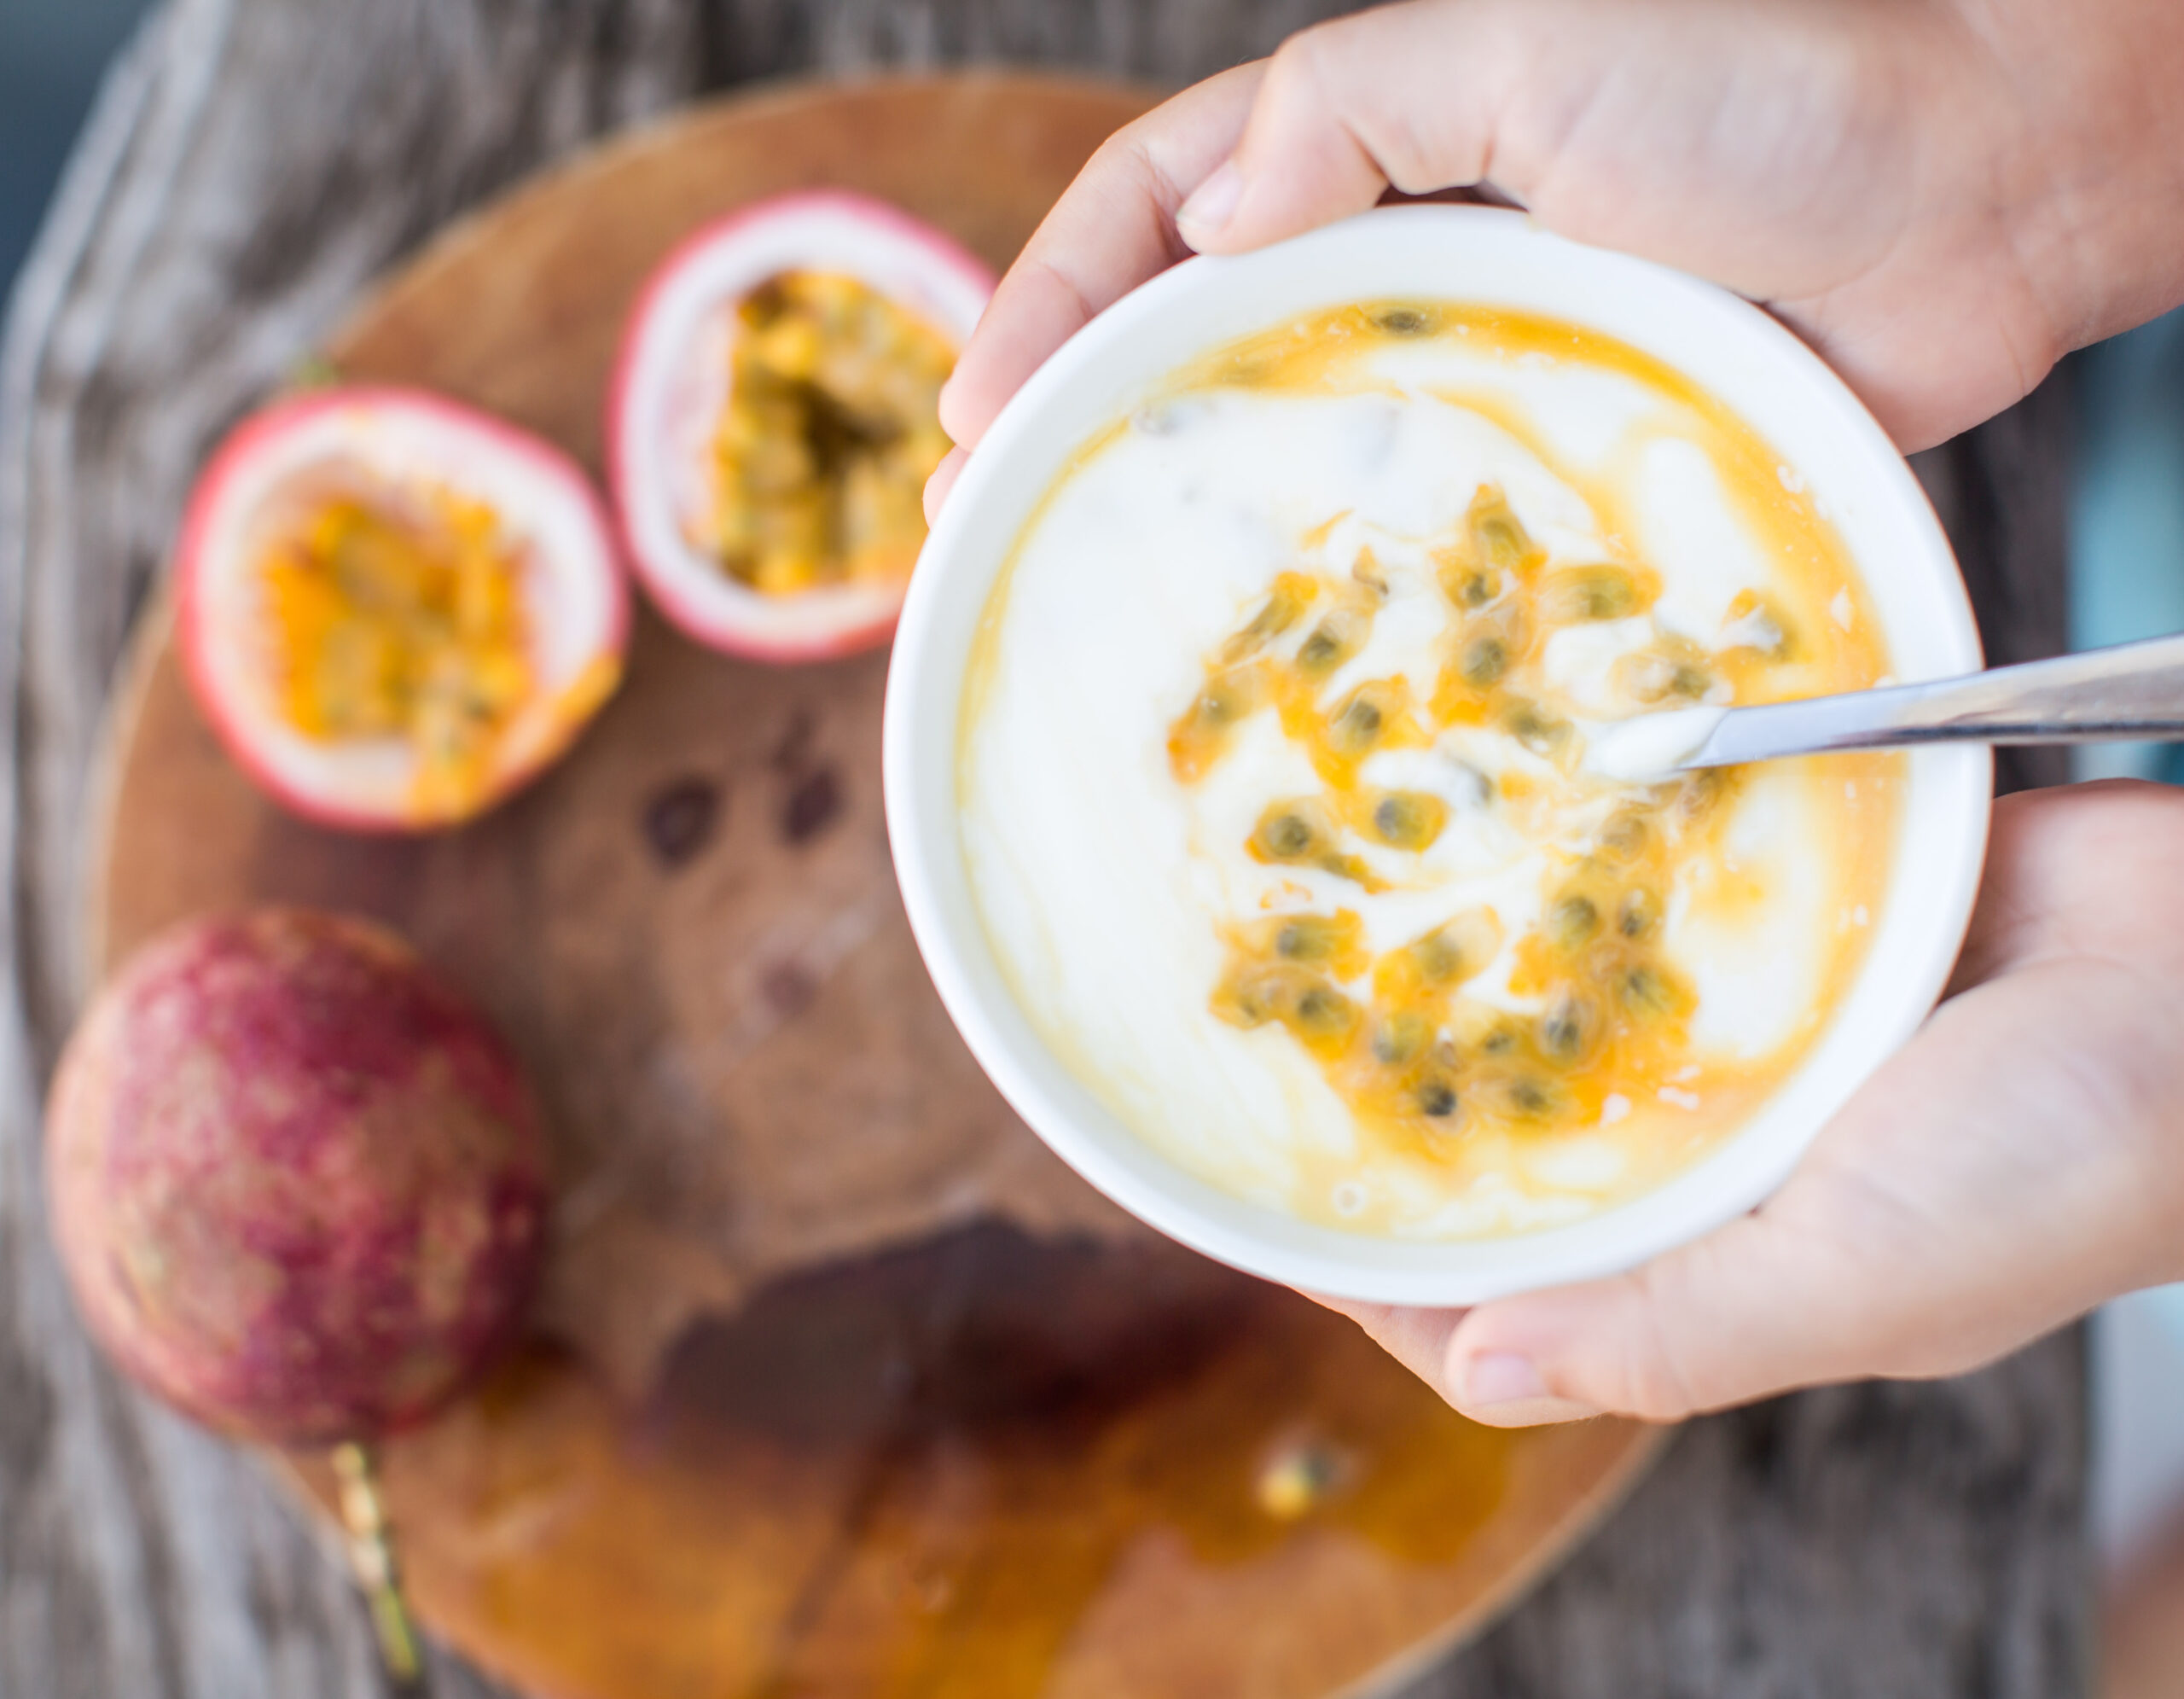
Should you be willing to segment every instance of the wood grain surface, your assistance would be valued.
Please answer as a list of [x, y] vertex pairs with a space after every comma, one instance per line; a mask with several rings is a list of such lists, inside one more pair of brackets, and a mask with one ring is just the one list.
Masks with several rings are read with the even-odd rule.
[[[548, 1318], [630, 1399], [650, 1390], [656, 1359], [696, 1314], [731, 1306], [771, 1275], [998, 1216], [1040, 1234], [1072, 1230], [1113, 1240], [1146, 1233], [1029, 1138], [957, 1039], [921, 966], [895, 888], [881, 806], [879, 730], [886, 654], [783, 669], [730, 660], [687, 641], [640, 606], [624, 686], [569, 757], [518, 798], [467, 829], [410, 840], [314, 829], [270, 805], [224, 754], [194, 709], [160, 623], [111, 717], [90, 835], [92, 976], [160, 927], [191, 914], [270, 899], [363, 909], [406, 933], [495, 1016], [518, 1044], [558, 1137], [559, 1242]], [[630, 305], [658, 262], [696, 226], [763, 195], [823, 183], [882, 197], [946, 230], [999, 269], [1099, 142], [1147, 104], [1128, 88], [990, 75], [778, 90], [656, 126], [534, 182], [448, 232], [353, 312], [320, 352], [345, 379], [429, 388], [548, 437], [601, 477], [601, 432], [616, 351]]]
[[[364, 284], [454, 214], [578, 143], [717, 87], [791, 72], [1012, 58], [1178, 83], [1269, 46], [1311, 6], [877, 0], [177, 0], [115, 72], [11, 308], [0, 387], [0, 693], [6, 706], [7, 1004], [0, 1011], [0, 1696], [362, 1696], [378, 1691], [363, 1626], [339, 1570], [253, 1467], [119, 1387], [96, 1360], [70, 1315], [35, 1202], [37, 1095], [82, 986], [84, 784], [106, 694], [195, 464], [219, 430], [327, 336]], [[1691, 1426], [1610, 1526], [1483, 1642], [1415, 1679], [1416, 1696], [1686, 1694], [2047, 1695], [2083, 1692], [2087, 1657], [2080, 1351], [2066, 1335], [1983, 1374], [1943, 1383], [1821, 1391]], [[2051, 393], [1921, 464], [1964, 552], [1997, 659], [2058, 643], [2064, 409]], [[448, 1696], [497, 1691], [453, 1658], [434, 1657], [431, 1690]]]

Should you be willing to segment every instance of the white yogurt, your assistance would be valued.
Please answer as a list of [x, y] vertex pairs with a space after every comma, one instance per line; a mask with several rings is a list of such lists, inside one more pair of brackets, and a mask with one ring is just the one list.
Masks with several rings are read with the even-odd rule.
[[[1031, 525], [997, 596], [961, 750], [961, 843], [990, 936], [1019, 1002], [1048, 1044], [1139, 1134], [1189, 1169], [1251, 1199], [1318, 1219], [1414, 1236], [1459, 1236], [1572, 1220], [1689, 1149], [1708, 1108], [1703, 1091], [1611, 1097], [1595, 1126], [1473, 1149], [1448, 1166], [1377, 1147], [1314, 1058], [1279, 1025], [1229, 1026], [1209, 1003], [1228, 956], [1222, 929], [1286, 911], [1357, 912], [1372, 951], [1391, 951], [1466, 911], [1490, 908], [1501, 924], [1502, 953], [1466, 995], [1530, 1017], [1542, 1003], [1510, 989], [1518, 942], [1539, 926], [1548, 893], [1632, 793], [1614, 780], [1534, 753], [1499, 726], [1450, 726], [1424, 748], [1382, 749], [1366, 759], [1362, 782], [1440, 798], [1449, 824], [1423, 852], [1350, 836], [1341, 846], [1387, 886], [1375, 892], [1321, 868], [1263, 864], [1245, 847], [1269, 805], [1319, 788], [1310, 758], [1267, 710], [1242, 722], [1224, 756], [1193, 785], [1170, 771], [1169, 731], [1205, 686], [1207, 656], [1242, 625], [1285, 570], [1342, 582], [1365, 550], [1387, 586], [1367, 642], [1319, 687], [1322, 709], [1364, 681], [1400, 678], [1425, 701], [1450, 652], [1453, 612], [1430, 551], [1464, 520], [1482, 486], [1497, 487], [1554, 567], [1638, 560], [1661, 575], [1662, 594], [1647, 613], [1558, 630], [1538, 655], [1536, 695], [1585, 739], [1647, 707], [1618, 689], [1615, 662], [1673, 633], [1713, 649], [1741, 592], [1779, 590], [1778, 575], [1702, 451], [1676, 433], [1676, 406], [1632, 377], [1581, 364], [1515, 363], [1447, 339], [1380, 353], [1359, 366], [1361, 393], [1199, 389], [1143, 410], [1066, 475]], [[1750, 775], [1721, 837], [1732, 867], [1685, 866], [1669, 899], [1662, 951], [1699, 994], [1689, 1027], [1693, 1074], [1769, 1056], [1814, 1026], [1843, 887], [1799, 767]], [[1620, 516], [1598, 512], [1573, 481], [1614, 476], [1624, 498]], [[1568, 477], [1503, 422], [1513, 407]], [[1466, 394], [1491, 379], [1496, 405], [1474, 408]], [[1311, 616], [1278, 642], [1292, 654]]]

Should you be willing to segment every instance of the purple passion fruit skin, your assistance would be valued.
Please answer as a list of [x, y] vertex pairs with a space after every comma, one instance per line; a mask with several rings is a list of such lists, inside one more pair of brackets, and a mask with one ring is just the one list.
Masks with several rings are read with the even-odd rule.
[[49, 1200], [61, 1251], [90, 1329], [133, 1378], [211, 1427], [264, 1442], [305, 1446], [376, 1437], [419, 1422], [447, 1400], [517, 1328], [540, 1266], [549, 1199], [545, 1143], [514, 1056], [483, 1019], [432, 978], [407, 946], [375, 926], [327, 914], [274, 911], [183, 925], [133, 957], [94, 1004], [64, 1054], [51, 1096], [45, 1151]]

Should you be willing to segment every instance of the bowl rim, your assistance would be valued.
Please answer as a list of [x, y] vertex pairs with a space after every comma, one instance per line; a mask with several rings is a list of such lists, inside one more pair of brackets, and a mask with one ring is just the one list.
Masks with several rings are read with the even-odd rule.
[[[1344, 1232], [1246, 1200], [1193, 1174], [1129, 1127], [1049, 1050], [1009, 992], [973, 905], [967, 923], [950, 910], [950, 883], [967, 893], [956, 805], [962, 673], [938, 652], [976, 626], [1023, 526], [1088, 430], [1055, 425], [1082, 393], [1130, 381], [1149, 389], [1182, 363], [1143, 352], [1161, 323], [1205, 294], [1220, 300], [1327, 265], [1371, 265], [1373, 247], [1413, 258], [1467, 243], [1480, 253], [1529, 247], [1543, 263], [1711, 328], [1793, 391], [1815, 430], [1835, 432], [1869, 502], [1915, 572], [1902, 596], [1921, 596], [1927, 660], [1907, 677], [1976, 670], [1982, 658], [1965, 583], [1929, 501], [1896, 447], [1843, 381], [1788, 329], [1751, 302], [1669, 268], [1552, 235], [1518, 211], [1432, 204], [1378, 209], [1243, 256], [1190, 259], [1148, 281], [1092, 319], [1040, 367], [1004, 408], [963, 469], [914, 573], [890, 667], [883, 736], [883, 771], [891, 848], [911, 929], [944, 1006], [981, 1067], [1027, 1126], [1084, 1178], [1146, 1223], [1221, 1262], [1327, 1296], [1391, 1303], [1464, 1304], [1625, 1271], [1752, 1209], [1782, 1183], [1841, 1103], [1917, 1029], [1944, 988], [1967, 926], [1984, 858], [1993, 764], [1984, 747], [1931, 748], [1914, 752], [1890, 883], [1891, 899], [1917, 886], [1917, 915], [1893, 899], [1850, 990], [1787, 1079], [1745, 1124], [1661, 1184], [1569, 1225], [1456, 1241]], [[990, 505], [1003, 506], [1037, 490], [996, 549], [974, 538]], [[1281, 311], [1236, 322], [1192, 344], [1200, 353], [1281, 320]], [[1421, 290], [1368, 286], [1325, 294], [1319, 304]], [[1853, 1076], [1820, 1077], [1838, 1048], [1860, 1053]], [[1915, 929], [1918, 949], [1885, 960], [1882, 946]], [[1645, 351], [1682, 369], [1676, 352], [1640, 341]], [[1869, 557], [1859, 556], [1861, 572], [1878, 596]], [[1524, 309], [1525, 300], [1497, 295], [1491, 304]], [[1906, 631], [1886, 620], [1893, 648]]]

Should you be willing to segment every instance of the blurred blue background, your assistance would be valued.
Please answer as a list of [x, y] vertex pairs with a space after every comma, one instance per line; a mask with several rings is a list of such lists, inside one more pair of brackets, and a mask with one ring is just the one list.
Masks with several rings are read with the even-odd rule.
[[[2071, 522], [2072, 644], [2086, 649], [2184, 630], [2184, 312], [2178, 311], [2078, 355], [2072, 375], [2080, 424]], [[2155, 777], [2184, 783], [2184, 746], [2092, 746], [2079, 752], [2079, 776]]]
[[86, 114], [105, 65], [149, 9], [145, 0], [0, 0], [0, 296], [9, 291], [71, 145]]
[[[2092, 648], [2184, 630], [2184, 310], [2077, 355], [2071, 375], [2079, 418], [2070, 528], [2072, 646]], [[2094, 1528], [2111, 1566], [2126, 1570], [2165, 1537], [2173, 1543], [2184, 1529], [2184, 1285], [2133, 1295], [2110, 1306], [2098, 1319], [2094, 1334]], [[2076, 771], [2082, 777], [2132, 777], [2184, 783], [2184, 745], [2091, 745], [2077, 752]]]

